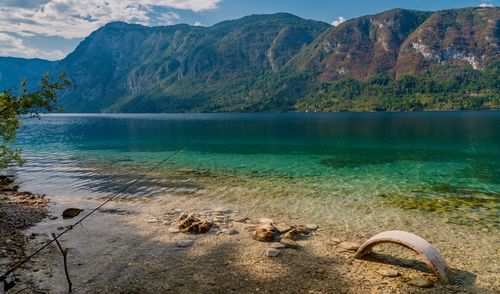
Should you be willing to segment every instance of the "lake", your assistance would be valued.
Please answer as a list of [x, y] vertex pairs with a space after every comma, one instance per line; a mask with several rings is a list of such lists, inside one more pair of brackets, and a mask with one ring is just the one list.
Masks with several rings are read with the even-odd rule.
[[334, 210], [339, 215], [350, 210], [368, 214], [378, 211], [392, 211], [392, 216], [406, 210], [421, 215], [431, 215], [459, 225], [498, 228], [498, 205], [500, 198], [500, 111], [484, 112], [355, 113], [189, 114], [61, 114], [43, 115], [40, 120], [26, 119], [18, 136], [18, 146], [22, 148], [27, 161], [26, 166], [18, 169], [18, 178], [23, 189], [55, 195], [73, 195], [77, 197], [101, 196], [117, 190], [186, 144], [192, 143], [140, 183], [124, 193], [123, 197], [180, 194], [192, 197], [215, 197], [232, 202], [245, 201], [256, 210], [260, 205], [275, 206], [276, 213], [286, 213], [283, 204], [291, 213], [304, 212], [321, 219]]

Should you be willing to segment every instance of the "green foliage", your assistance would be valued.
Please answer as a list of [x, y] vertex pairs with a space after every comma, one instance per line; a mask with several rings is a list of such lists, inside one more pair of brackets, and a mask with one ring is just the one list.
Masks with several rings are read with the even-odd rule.
[[390, 78], [386, 75], [375, 76], [365, 81], [358, 81], [350, 79], [341, 80], [331, 84], [322, 84], [315, 87], [306, 94], [304, 99], [297, 103], [296, 110], [301, 111], [409, 111], [432, 110], [471, 110], [500, 109], [500, 83], [498, 78], [500, 71], [500, 62], [495, 62], [482, 71], [452, 66], [439, 66], [423, 75], [407, 75], [397, 79]]
[[21, 150], [13, 147], [16, 137], [16, 133], [20, 126], [22, 116], [38, 117], [39, 112], [48, 112], [56, 110], [55, 102], [58, 96], [56, 92], [69, 87], [70, 83], [63, 74], [60, 76], [58, 81], [51, 81], [49, 75], [45, 74], [42, 78], [38, 89], [33, 91], [29, 90], [27, 81], [21, 82], [21, 88], [12, 90], [6, 90], [0, 93], [0, 168], [5, 168], [14, 164], [21, 165], [25, 162], [20, 153]]

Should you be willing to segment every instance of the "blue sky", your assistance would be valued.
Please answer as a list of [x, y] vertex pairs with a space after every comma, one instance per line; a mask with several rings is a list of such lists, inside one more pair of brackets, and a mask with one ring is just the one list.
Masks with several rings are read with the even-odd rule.
[[500, 6], [500, 0], [335, 0], [0, 0], [0, 56], [12, 56], [30, 58], [41, 58], [53, 60], [61, 59], [74, 49], [82, 39], [95, 29], [110, 21], [123, 21], [153, 26], [180, 23], [209, 26], [224, 20], [240, 18], [246, 15], [282, 12], [292, 13], [305, 18], [319, 20], [332, 24], [337, 24], [345, 20], [394, 8], [404, 8], [430, 11], [453, 8], [485, 6]]

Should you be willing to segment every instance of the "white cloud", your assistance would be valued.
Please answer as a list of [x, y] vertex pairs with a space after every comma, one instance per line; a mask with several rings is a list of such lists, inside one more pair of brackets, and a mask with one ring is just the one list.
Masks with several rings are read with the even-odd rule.
[[92, 31], [109, 22], [116, 21], [122, 21], [147, 25], [171, 24], [180, 18], [174, 12], [160, 13], [156, 11], [172, 8], [198, 12], [215, 9], [222, 0], [99, 0], [36, 0], [37, 5], [27, 5], [28, 1], [23, 0], [21, 5], [14, 5], [15, 1], [8, 1], [8, 3], [0, 4], [0, 31], [13, 33], [24, 36], [36, 35], [51, 36], [60, 36], [66, 38], [81, 38], [86, 36]]
[[173, 12], [168, 12], [166, 13], [162, 13], [157, 17], [155, 19], [155, 24], [160, 25], [171, 25], [175, 23], [176, 21], [180, 20], [180, 16], [177, 14]]
[[482, 3], [478, 5], [480, 6], [478, 7], [484, 7], [482, 8], [487, 7], [494, 7], [494, 5], [489, 3]]
[[203, 26], [201, 22], [200, 21], [196, 21], [194, 24], [194, 26]]
[[25, 45], [22, 39], [20, 39], [8, 34], [0, 32], [0, 56], [7, 56], [29, 58], [42, 58], [50, 60], [56, 60], [61, 59], [65, 56], [61, 51], [57, 50], [51, 51], [42, 51], [38, 49], [32, 48]]
[[333, 26], [337, 26], [346, 21], [346, 20], [343, 16], [339, 16], [338, 19], [333, 21], [332, 24]]

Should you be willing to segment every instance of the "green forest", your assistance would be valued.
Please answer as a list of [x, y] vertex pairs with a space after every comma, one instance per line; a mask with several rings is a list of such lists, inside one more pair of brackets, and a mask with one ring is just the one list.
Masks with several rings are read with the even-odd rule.
[[442, 110], [465, 110], [500, 109], [500, 60], [481, 71], [470, 68], [466, 69], [452, 66], [441, 66], [421, 76], [411, 75], [406, 75], [399, 78], [391, 78], [387, 75], [383, 74], [375, 76], [365, 81], [360, 81], [353, 79], [344, 79], [334, 83], [325, 83], [318, 85], [300, 101], [296, 105], [296, 110], [301, 111], [401, 111]]

